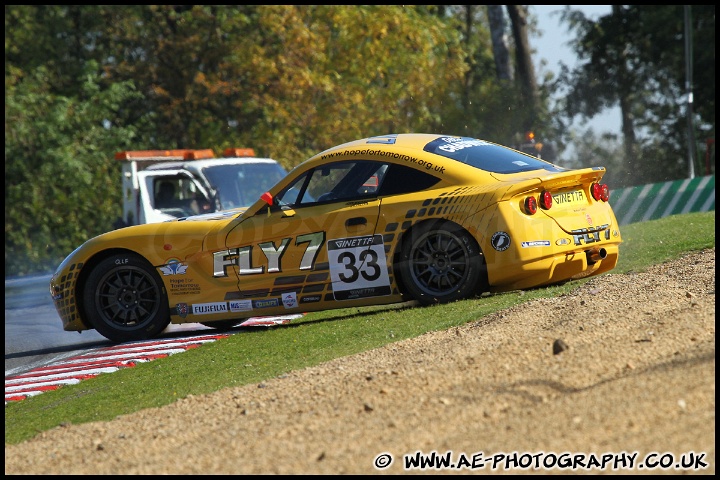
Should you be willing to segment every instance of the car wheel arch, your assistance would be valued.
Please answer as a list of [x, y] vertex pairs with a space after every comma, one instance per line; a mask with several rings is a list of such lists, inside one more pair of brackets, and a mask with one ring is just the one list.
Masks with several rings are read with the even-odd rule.
[[[75, 287], [76, 308], [78, 309], [80, 318], [83, 324], [90, 329], [95, 329], [94, 325], [88, 318], [88, 314], [85, 310], [84, 302], [82, 300], [84, 291], [87, 286], [88, 279], [93, 271], [100, 263], [113, 256], [125, 254], [130, 254], [142, 256], [141, 254], [132, 250], [124, 248], [115, 248], [101, 251], [96, 253], [85, 262], [78, 275]], [[147, 263], [149, 267], [154, 269], [155, 267], [148, 261]]]
[[462, 225], [450, 220], [442, 218], [429, 218], [415, 223], [402, 232], [394, 250], [393, 257], [393, 272], [395, 272], [396, 282], [400, 291], [404, 295], [408, 295], [412, 296], [407, 286], [408, 279], [403, 278], [401, 263], [403, 260], [403, 251], [406, 247], [408, 243], [413, 241], [413, 234], [417, 232], [427, 231], [444, 224], [445, 228], [449, 227], [457, 232], [464, 234], [468, 240], [472, 242], [472, 246], [475, 250], [475, 255], [481, 258], [482, 269], [481, 278], [483, 283], [478, 290], [485, 290], [489, 288], [487, 276], [487, 268], [484, 257], [483, 251], [479, 243], [471, 233]]

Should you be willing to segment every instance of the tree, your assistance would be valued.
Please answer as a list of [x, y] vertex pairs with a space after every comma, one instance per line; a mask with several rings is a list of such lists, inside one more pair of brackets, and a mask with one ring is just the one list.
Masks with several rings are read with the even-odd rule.
[[527, 7], [520, 5], [506, 5], [511, 22], [513, 37], [515, 45], [515, 59], [524, 107], [528, 113], [522, 124], [523, 132], [535, 130], [536, 126], [538, 114], [540, 107], [538, 88], [528, 40], [527, 23]]
[[[573, 47], [581, 61], [579, 66], [572, 72], [565, 70], [558, 81], [569, 86], [564, 109], [567, 116], [591, 117], [609, 106], [620, 105], [627, 177], [623, 179], [623, 185], [632, 185], [684, 178], [687, 171], [686, 160], [687, 131], [685, 127], [684, 95], [685, 89], [685, 63], [683, 17], [682, 6], [647, 7], [643, 6], [613, 6], [613, 11], [596, 22], [589, 20], [580, 12], [566, 9], [562, 17], [578, 35]], [[714, 73], [714, 6], [692, 6], [700, 11], [693, 18], [693, 43], [704, 47], [692, 49], [703, 52], [703, 62], [693, 64], [694, 71], [699, 71], [697, 91], [702, 95], [698, 137], [689, 141], [700, 142], [708, 135], [714, 136], [714, 76], [706, 72], [711, 65]]]
[[[578, 33], [575, 47], [584, 63], [577, 71], [565, 71], [557, 80], [537, 86], [528, 36], [534, 26], [525, 6], [505, 6], [510, 22], [505, 22], [501, 6], [294, 5], [40, 5], [5, 6], [6, 98], [6, 273], [15, 274], [55, 266], [62, 256], [84, 240], [110, 228], [120, 209], [119, 166], [111, 159], [116, 151], [129, 149], [253, 147], [259, 155], [276, 158], [289, 168], [332, 145], [366, 136], [409, 131], [433, 131], [477, 137], [511, 145], [529, 128], [539, 133], [557, 130], [564, 140], [575, 134], [564, 129], [564, 118], [593, 115], [607, 106], [620, 103], [625, 113], [624, 131], [632, 162], [620, 166], [628, 184], [637, 171], [651, 171], [656, 179], [684, 173], [685, 118], [677, 100], [683, 95], [682, 18], [677, 7], [618, 6], [614, 13], [594, 23], [568, 9], [564, 15]], [[714, 6], [693, 6], [693, 39], [699, 56], [694, 73], [699, 138], [714, 134]], [[562, 116], [549, 117], [547, 99], [567, 82], [568, 88]], [[605, 158], [617, 158], [617, 152], [600, 137], [597, 145], [582, 145], [584, 152]]]
[[432, 131], [442, 127], [445, 112], [465, 72], [465, 54], [456, 31], [430, 7], [374, 6], [128, 6], [6, 6], [6, 275], [53, 270], [65, 254], [90, 237], [111, 229], [121, 206], [119, 165], [112, 159], [115, 152], [127, 149], [253, 147], [259, 154], [274, 157], [290, 168], [312, 155], [340, 142], [365, 136], [406, 131]]
[[547, 100], [540, 99], [528, 42], [529, 26], [526, 7], [510, 6], [515, 23], [505, 21], [503, 6], [488, 6], [484, 10], [470, 5], [445, 6], [442, 11], [454, 19], [454, 27], [460, 32], [466, 55], [467, 72], [457, 94], [450, 98], [458, 102], [449, 104], [442, 114], [447, 131], [488, 139], [508, 145], [515, 145], [522, 142], [524, 133], [529, 130], [547, 129]]
[[489, 26], [491, 35], [493, 50], [497, 72], [497, 77], [502, 81], [506, 80], [511, 81], [514, 79], [514, 71], [511, 67], [511, 59], [509, 49], [507, 44], [506, 27], [503, 11], [501, 5], [487, 5]]
[[112, 229], [112, 221], [120, 215], [120, 166], [108, 154], [120, 145], [129, 144], [135, 132], [130, 128], [119, 128], [106, 124], [106, 118], [112, 118], [119, 107], [135, 94], [131, 86], [119, 83], [104, 91], [98, 87], [99, 79], [93, 76], [94, 68], [84, 77], [82, 100], [50, 93], [47, 82], [52, 76], [42, 66], [26, 76], [13, 68], [6, 72], [5, 191], [5, 263], [6, 275], [53, 270], [68, 253], [90, 237]]

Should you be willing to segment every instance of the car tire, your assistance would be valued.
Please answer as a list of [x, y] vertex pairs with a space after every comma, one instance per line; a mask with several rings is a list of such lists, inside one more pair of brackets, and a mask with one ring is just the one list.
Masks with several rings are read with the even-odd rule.
[[113, 255], [99, 262], [88, 276], [83, 295], [83, 307], [88, 320], [99, 333], [115, 343], [154, 338], [168, 326], [170, 319], [167, 292], [159, 275], [151, 265], [141, 256], [131, 253], [122, 253]]
[[454, 222], [442, 221], [422, 223], [411, 230], [403, 242], [399, 264], [399, 270], [404, 288], [415, 300], [424, 305], [452, 302], [480, 293], [488, 288], [487, 271], [484, 256], [474, 238], [465, 230]]

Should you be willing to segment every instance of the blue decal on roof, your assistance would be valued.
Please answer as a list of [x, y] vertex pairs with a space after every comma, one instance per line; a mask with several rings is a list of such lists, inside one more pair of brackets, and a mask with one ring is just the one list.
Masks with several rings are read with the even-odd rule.
[[567, 170], [540, 159], [497, 144], [469, 137], [441, 136], [430, 142], [424, 147], [424, 151], [443, 156], [489, 172], [504, 174], [509, 174], [542, 169], [551, 172], [559, 172]]

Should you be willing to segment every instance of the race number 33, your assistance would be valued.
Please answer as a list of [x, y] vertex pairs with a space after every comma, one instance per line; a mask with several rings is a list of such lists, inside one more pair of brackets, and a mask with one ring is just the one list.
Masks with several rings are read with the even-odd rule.
[[335, 300], [343, 300], [386, 295], [391, 293], [387, 264], [382, 235], [373, 235], [330, 240], [327, 244], [329, 265]]

